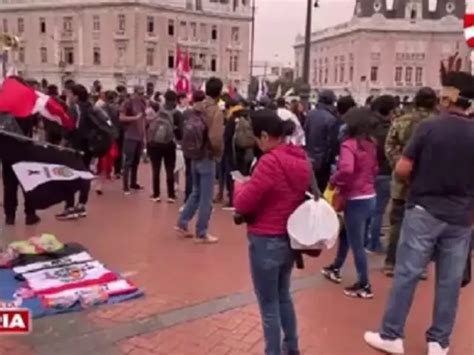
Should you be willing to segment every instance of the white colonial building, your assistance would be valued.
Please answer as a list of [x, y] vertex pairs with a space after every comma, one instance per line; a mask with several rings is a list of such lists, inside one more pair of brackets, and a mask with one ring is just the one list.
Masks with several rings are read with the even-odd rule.
[[20, 40], [19, 48], [9, 56], [9, 62], [14, 64], [24, 76], [59, 84], [69, 77], [89, 86], [96, 80], [100, 80], [105, 88], [111, 88], [119, 84], [153, 83], [159, 89], [165, 89], [172, 81], [177, 45], [190, 54], [193, 71], [193, 84], [199, 86], [209, 76], [219, 76], [226, 82], [231, 82], [243, 92], [247, 91], [249, 76], [249, 45], [251, 14], [250, 0], [30, 0], [0, 0], [0, 32], [18, 36]]
[[[430, 86], [436, 89], [440, 88], [439, 64], [457, 53], [456, 62], [462, 70], [470, 70], [469, 50], [463, 36], [463, 18], [465, 7], [465, 0], [356, 0], [354, 15], [350, 21], [336, 26], [312, 33], [311, 40], [310, 83], [312, 88], [317, 91], [324, 88], [332, 89], [339, 95], [354, 94], [360, 101], [371, 95], [386, 93], [410, 97], [422, 86]], [[302, 75], [304, 44], [304, 37], [298, 36], [295, 46], [295, 69], [297, 78]]]

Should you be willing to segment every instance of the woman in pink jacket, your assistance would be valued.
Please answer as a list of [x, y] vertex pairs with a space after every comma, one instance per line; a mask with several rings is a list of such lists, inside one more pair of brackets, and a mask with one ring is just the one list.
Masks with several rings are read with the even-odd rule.
[[[294, 255], [289, 245], [287, 230], [287, 222], [289, 217], [304, 200], [310, 183], [310, 165], [303, 148], [285, 143], [285, 137], [291, 135], [295, 125], [290, 121], [282, 121], [275, 112], [266, 109], [254, 113], [252, 120], [253, 130], [259, 147], [264, 153], [258, 162], [250, 178], [246, 182], [235, 183], [234, 205], [237, 212], [244, 216], [248, 224], [249, 256], [252, 279], [261, 314], [265, 340], [265, 355], [299, 355], [296, 317], [290, 293], [290, 280], [294, 262]], [[282, 353], [281, 330], [284, 334]]]
[[344, 292], [347, 296], [367, 299], [374, 298], [368, 276], [367, 260], [364, 248], [364, 240], [371, 219], [375, 211], [376, 196], [375, 187], [375, 179], [378, 170], [377, 155], [377, 145], [372, 135], [376, 122], [372, 112], [367, 108], [354, 108], [347, 112], [343, 118], [346, 124], [346, 135], [341, 146], [337, 170], [330, 180], [330, 185], [337, 189], [339, 195], [344, 202], [344, 221], [345, 227], [341, 234], [336, 259], [331, 265], [322, 269], [323, 275], [331, 281], [338, 283], [342, 282], [340, 270], [346, 259], [350, 246], [352, 250], [358, 277], [358, 281], [352, 286], [345, 288]]

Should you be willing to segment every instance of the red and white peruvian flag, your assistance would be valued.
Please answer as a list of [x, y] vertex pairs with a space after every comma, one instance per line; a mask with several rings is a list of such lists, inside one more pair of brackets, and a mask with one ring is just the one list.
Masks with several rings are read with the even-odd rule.
[[191, 91], [191, 77], [192, 75], [191, 70], [189, 53], [184, 54], [178, 45], [177, 52], [174, 77], [175, 75], [175, 90], [178, 92], [183, 92], [189, 94]]
[[474, 0], [466, 0], [466, 12], [464, 18], [464, 30], [465, 38], [467, 43], [470, 48], [474, 48]]
[[27, 118], [34, 114], [40, 113], [45, 118], [60, 125], [66, 129], [70, 129], [74, 128], [74, 122], [61, 105], [53, 98], [40, 92], [21, 82], [15, 78], [9, 76], [3, 83], [0, 89], [0, 112], [7, 112], [14, 116], [18, 119]]

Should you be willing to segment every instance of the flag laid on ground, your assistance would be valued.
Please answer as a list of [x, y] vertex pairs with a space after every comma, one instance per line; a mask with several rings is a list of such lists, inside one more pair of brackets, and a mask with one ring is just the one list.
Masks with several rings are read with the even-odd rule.
[[9, 113], [19, 119], [26, 118], [38, 113], [47, 119], [56, 123], [62, 126], [66, 129], [71, 129], [75, 126], [72, 119], [58, 102], [53, 98], [38, 91], [36, 91], [31, 87], [21, 82], [17, 79], [13, 77], [8, 77], [3, 83], [0, 89], [0, 112], [4, 112]]
[[83, 162], [81, 155], [75, 151], [51, 145], [37, 143], [26, 137], [0, 130], [0, 158], [4, 163], [11, 164], [14, 171], [25, 193], [25, 197], [29, 199], [34, 209], [44, 209], [63, 201], [72, 194], [79, 190], [93, 179], [93, 175], [89, 172]]

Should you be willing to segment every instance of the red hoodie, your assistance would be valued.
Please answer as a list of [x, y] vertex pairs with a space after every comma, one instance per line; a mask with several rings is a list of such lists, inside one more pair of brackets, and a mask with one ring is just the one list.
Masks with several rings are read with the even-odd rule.
[[234, 207], [238, 213], [255, 217], [255, 222], [248, 226], [248, 231], [253, 234], [269, 237], [287, 235], [287, 219], [303, 201], [310, 184], [310, 164], [303, 149], [295, 145], [282, 144], [262, 156], [256, 166], [249, 181], [235, 184]]

